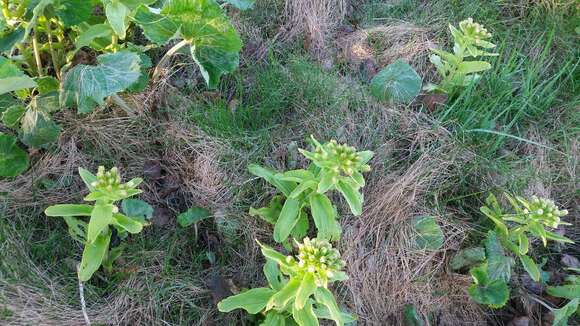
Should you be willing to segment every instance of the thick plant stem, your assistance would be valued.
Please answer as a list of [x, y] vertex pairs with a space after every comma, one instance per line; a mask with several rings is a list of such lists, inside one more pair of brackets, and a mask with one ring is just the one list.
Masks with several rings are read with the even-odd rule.
[[55, 71], [56, 77], [60, 80], [61, 76], [60, 71], [60, 69], [57, 58], [56, 53], [53, 46], [52, 37], [52, 32], [49, 20], [45, 20], [45, 27], [48, 39], [48, 44], [54, 71]]
[[32, 41], [34, 54], [37, 70], [38, 76], [41, 77], [43, 76], [43, 72], [42, 63], [40, 55], [40, 51], [38, 46], [38, 42], [36, 32], [36, 30], [35, 30], [32, 37]]
[[162, 69], [163, 69], [170, 57], [183, 47], [186, 45], [191, 44], [186, 40], [182, 40], [176, 44], [170, 49], [169, 49], [159, 62], [156, 67], [152, 78], [153, 82], [156, 82], [159, 77], [160, 74]]
[[118, 38], [118, 36], [113, 32], [111, 40], [111, 46], [113, 53], [117, 52]]

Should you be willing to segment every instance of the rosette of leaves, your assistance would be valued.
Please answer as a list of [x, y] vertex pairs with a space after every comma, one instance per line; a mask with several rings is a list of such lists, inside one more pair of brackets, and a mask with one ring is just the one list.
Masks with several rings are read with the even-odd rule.
[[347, 276], [342, 270], [345, 264], [340, 258], [340, 253], [325, 240], [305, 238], [302, 243], [297, 243], [299, 253], [295, 256], [286, 256], [267, 246], [260, 244], [262, 254], [268, 259], [264, 267], [264, 272], [269, 283], [269, 287], [251, 289], [225, 299], [218, 303], [218, 309], [222, 312], [229, 312], [236, 309], [243, 309], [252, 314], [260, 313], [265, 317], [261, 325], [272, 325], [297, 324], [301, 326], [312, 325], [319, 325], [319, 319], [326, 319], [334, 321], [336, 325], [342, 325], [355, 320], [354, 316], [341, 311], [333, 295], [328, 286], [334, 282], [347, 280]]
[[486, 56], [497, 56], [497, 53], [488, 52], [488, 50], [495, 48], [495, 44], [488, 41], [492, 36], [483, 26], [473, 21], [471, 17], [459, 23], [459, 29], [451, 25], [448, 25], [454, 40], [453, 53], [443, 50], [431, 48], [433, 53], [430, 57], [431, 64], [434, 64], [441, 78], [439, 85], [430, 83], [423, 88], [430, 92], [440, 92], [450, 95], [454, 95], [458, 90], [475, 82], [481, 78], [481, 72], [491, 69], [491, 64], [485, 61], [479, 60], [466, 60]]
[[279, 172], [253, 164], [248, 167], [251, 173], [264, 179], [278, 189], [283, 194], [274, 197], [268, 206], [260, 209], [250, 208], [250, 215], [258, 216], [275, 225], [274, 230], [274, 241], [283, 242], [291, 235], [296, 238], [303, 238], [309, 229], [308, 210], [311, 214], [318, 233], [318, 238], [330, 240], [337, 240], [341, 233], [341, 228], [337, 220], [337, 210], [326, 193], [335, 189], [341, 194], [347, 203], [353, 215], [357, 216], [362, 214], [363, 195], [359, 190], [366, 184], [362, 173], [370, 171], [369, 160], [374, 156], [372, 151], [363, 151], [357, 152], [355, 148], [344, 144], [339, 144], [333, 140], [321, 145], [315, 138], [311, 137], [314, 150], [309, 152], [300, 148], [301, 153], [312, 162], [307, 169], [301, 169]]
[[[79, 173], [90, 192], [83, 200], [95, 203], [93, 205], [81, 204], [61, 204], [48, 207], [45, 211], [46, 216], [58, 216], [63, 217], [68, 226], [68, 231], [74, 239], [84, 244], [84, 249], [78, 271], [78, 276], [81, 281], [88, 281], [101, 265], [110, 266], [112, 261], [119, 255], [119, 250], [114, 249], [108, 250], [114, 228], [121, 239], [127, 235], [127, 233], [134, 234], [140, 233], [145, 225], [149, 224], [143, 216], [130, 216], [120, 213], [116, 203], [117, 202], [136, 195], [142, 192], [137, 186], [143, 181], [139, 177], [123, 183], [116, 167], [106, 172], [104, 167], [100, 166], [96, 176], [83, 168], [79, 168]], [[88, 223], [80, 218], [90, 217]], [[131, 214], [128, 208], [125, 214]]]
[[[552, 200], [540, 198], [534, 196], [530, 199], [504, 194], [513, 209], [511, 213], [504, 212], [494, 195], [490, 194], [486, 200], [486, 205], [480, 208], [481, 212], [491, 219], [495, 225], [495, 229], [489, 231], [485, 242], [485, 257], [473, 257], [472, 263], [483, 261], [478, 267], [472, 268], [470, 272], [474, 278], [475, 283], [470, 287], [470, 295], [477, 302], [495, 308], [503, 306], [508, 298], [504, 291], [511, 278], [512, 268], [515, 263], [514, 259], [508, 255], [506, 251], [516, 257], [524, 269], [534, 281], [539, 282], [543, 273], [529, 253], [531, 243], [530, 238], [534, 237], [542, 240], [543, 245], [547, 246], [547, 240], [563, 243], [573, 243], [571, 240], [552, 231], [546, 230], [546, 227], [555, 228], [566, 223], [562, 222], [559, 218], [566, 215], [567, 211], [558, 209]], [[455, 269], [466, 267], [457, 259]], [[481, 251], [473, 247], [474, 252], [480, 253]]]

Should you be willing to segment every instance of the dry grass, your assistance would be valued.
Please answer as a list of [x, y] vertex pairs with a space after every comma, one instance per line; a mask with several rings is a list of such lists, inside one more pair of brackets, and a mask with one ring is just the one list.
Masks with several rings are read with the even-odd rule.
[[339, 50], [339, 60], [346, 62], [350, 65], [352, 69], [358, 69], [360, 64], [372, 60], [380, 69], [398, 59], [402, 59], [412, 65], [418, 72], [422, 76], [428, 76], [432, 73], [428, 66], [429, 48], [435, 47], [428, 36], [429, 29], [419, 27], [406, 23], [398, 23], [400, 24], [382, 25], [356, 31], [338, 38], [336, 41], [336, 45]]
[[[445, 146], [423, 154], [407, 169], [384, 176], [374, 176], [366, 192], [368, 197], [365, 211], [361, 217], [348, 225], [345, 229], [343, 248], [349, 275], [353, 275], [346, 285], [352, 297], [352, 307], [366, 324], [373, 325], [402, 325], [402, 318], [400, 314], [404, 305], [411, 303], [423, 314], [439, 311], [440, 324], [451, 325], [485, 324], [481, 312], [476, 305], [470, 304], [465, 289], [469, 281], [463, 276], [446, 272], [446, 260], [450, 250], [455, 250], [460, 248], [468, 230], [467, 226], [452, 222], [451, 216], [443, 215], [431, 208], [425, 197], [427, 193], [446, 181], [453, 162], [449, 160], [448, 153], [454, 148]], [[422, 215], [431, 215], [436, 217], [444, 232], [446, 240], [442, 248], [434, 252], [428, 252], [416, 249], [412, 224], [413, 218]]]
[[300, 35], [304, 36], [305, 46], [308, 49], [318, 58], [324, 58], [327, 54], [325, 50], [332, 38], [334, 30], [343, 20], [347, 12], [347, 0], [286, 0], [283, 16], [285, 22], [279, 33], [281, 41], [289, 41]]

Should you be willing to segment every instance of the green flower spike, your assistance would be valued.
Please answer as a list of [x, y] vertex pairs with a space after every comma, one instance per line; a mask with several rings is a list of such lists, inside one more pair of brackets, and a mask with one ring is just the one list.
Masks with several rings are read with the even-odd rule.
[[345, 262], [341, 260], [339, 251], [333, 248], [329, 242], [325, 240], [311, 239], [307, 237], [300, 243], [296, 242], [299, 252], [297, 256], [297, 264], [294, 257], [290, 256], [286, 257], [286, 262], [295, 265], [294, 271], [298, 274], [312, 274], [314, 278], [315, 282], [318, 287], [327, 287], [329, 280], [335, 280], [338, 277], [343, 280], [344, 272], [340, 271], [345, 267]]
[[532, 196], [530, 200], [526, 200], [522, 198], [518, 198], [521, 203], [525, 207], [523, 211], [527, 218], [545, 225], [552, 228], [556, 228], [560, 225], [571, 225], [568, 223], [562, 222], [559, 218], [568, 215], [568, 210], [560, 210], [555, 204], [553, 200], [543, 198], [539, 198], [536, 196]]
[[485, 28], [481, 24], [474, 22], [472, 18], [468, 18], [468, 19], [461, 21], [459, 24], [460, 29], [463, 33], [465, 38], [472, 40], [477, 45], [483, 40], [487, 39], [492, 37], [492, 34]]

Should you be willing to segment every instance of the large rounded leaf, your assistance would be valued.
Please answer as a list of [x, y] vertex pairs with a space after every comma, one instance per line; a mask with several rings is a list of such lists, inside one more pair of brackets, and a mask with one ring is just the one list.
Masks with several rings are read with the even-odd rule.
[[63, 106], [68, 107], [76, 105], [79, 113], [90, 113], [95, 106], [104, 104], [105, 97], [113, 95], [124, 90], [136, 82], [140, 75], [140, 59], [137, 54], [125, 51], [115, 53], [104, 54], [97, 57], [98, 65], [94, 66], [82, 65], [78, 65], [68, 71], [64, 77], [63, 86], [60, 99]]
[[372, 79], [370, 87], [372, 95], [382, 101], [386, 101], [400, 103], [409, 103], [419, 94], [422, 82], [420, 77], [417, 73], [410, 65], [399, 59], [382, 70]]
[[5, 177], [13, 177], [18, 175], [27, 169], [28, 165], [28, 158], [27, 153], [16, 144], [16, 138], [10, 135], [0, 133], [0, 176]]

